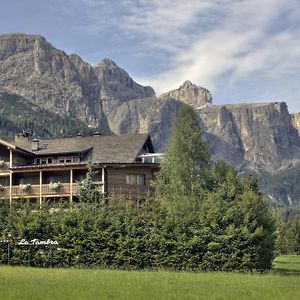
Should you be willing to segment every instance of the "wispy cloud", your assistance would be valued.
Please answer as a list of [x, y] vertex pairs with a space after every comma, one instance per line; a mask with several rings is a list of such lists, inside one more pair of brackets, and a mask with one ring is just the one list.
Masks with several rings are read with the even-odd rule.
[[[121, 0], [116, 3], [111, 1], [81, 0], [71, 0], [83, 9], [84, 17], [80, 29], [91, 35], [98, 35], [109, 28], [116, 34], [110, 38], [120, 39], [120, 45], [131, 37], [135, 37], [139, 44], [139, 51], [146, 53], [151, 50], [158, 57], [162, 56], [167, 57], [167, 65], [161, 70], [140, 78], [143, 83], [152, 85], [156, 90], [158, 94], [179, 86], [183, 81], [187, 79], [204, 86], [213, 91], [222, 88], [226, 85], [233, 86], [241, 80], [257, 76], [266, 81], [283, 76], [300, 76], [300, 5], [299, 0], [193, 0], [186, 1], [178, 0]], [[137, 46], [132, 44], [133, 49]]]
[[160, 91], [175, 87], [186, 78], [214, 89], [222, 75], [227, 74], [227, 80], [233, 82], [256, 72], [263, 72], [266, 77], [282, 76], [283, 74], [300, 70], [300, 32], [297, 27], [293, 28], [293, 22], [298, 22], [296, 17], [299, 13], [299, 2], [292, 0], [273, 0], [272, 2], [264, 0], [240, 1], [190, 1], [186, 11], [180, 1], [172, 6], [166, 1], [152, 1], [152, 7], [143, 7], [135, 10], [134, 14], [125, 20], [125, 26], [131, 30], [143, 34], [151, 47], [155, 47], [170, 51], [172, 58], [168, 70], [149, 78], [143, 80], [150, 82]]

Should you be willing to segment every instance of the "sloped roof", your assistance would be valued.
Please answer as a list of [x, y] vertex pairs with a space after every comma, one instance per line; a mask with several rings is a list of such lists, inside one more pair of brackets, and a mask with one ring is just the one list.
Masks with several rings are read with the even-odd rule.
[[0, 140], [0, 144], [5, 146], [18, 152], [22, 152], [20, 153], [26, 152], [24, 153], [31, 155], [29, 154], [34, 155], [31, 151], [26, 149], [27, 148], [22, 147], [19, 147], [19, 146], [9, 142], [5, 141], [1, 139]]
[[100, 135], [84, 137], [79, 137], [52, 139], [39, 140], [39, 151], [31, 151], [31, 143], [24, 144], [20, 145], [16, 144], [16, 145], [33, 153], [38, 156], [41, 155], [64, 155], [70, 153], [81, 153], [90, 151], [91, 155], [90, 160], [95, 163], [133, 163], [146, 142], [149, 141], [152, 147], [150, 138], [148, 134], [134, 134], [130, 135]]

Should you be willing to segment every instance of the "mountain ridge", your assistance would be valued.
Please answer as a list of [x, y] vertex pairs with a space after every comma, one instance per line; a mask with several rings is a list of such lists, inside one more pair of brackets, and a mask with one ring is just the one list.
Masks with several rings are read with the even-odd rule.
[[[127, 133], [142, 133], [149, 132], [153, 139], [156, 150], [163, 151], [170, 135], [172, 124], [182, 106], [187, 104], [193, 107], [199, 116], [199, 123], [204, 131], [204, 137], [208, 142], [214, 160], [224, 160], [236, 167], [241, 172], [252, 170], [260, 173], [267, 172], [272, 174], [298, 164], [300, 160], [300, 113], [289, 114], [286, 103], [277, 101], [261, 103], [214, 105], [211, 93], [203, 87], [198, 86], [189, 81], [185, 81], [179, 88], [168, 92], [156, 97], [153, 88], [141, 85], [134, 81], [128, 73], [107, 57], [93, 67], [75, 54], [68, 55], [62, 50], [57, 49], [43, 37], [37, 35], [17, 34], [0, 35], [0, 86], [5, 91], [21, 97], [33, 105], [60, 116], [68, 116], [102, 132], [111, 132], [116, 134]], [[297, 194], [295, 201], [300, 201]]]

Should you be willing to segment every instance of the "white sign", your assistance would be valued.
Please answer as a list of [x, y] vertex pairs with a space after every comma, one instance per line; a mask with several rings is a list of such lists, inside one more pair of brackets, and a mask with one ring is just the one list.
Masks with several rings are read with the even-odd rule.
[[25, 239], [23, 239], [17, 244], [20, 245], [47, 245], [45, 246], [50, 245], [57, 245], [60, 244], [56, 241], [49, 239], [45, 240], [33, 239], [29, 241]]

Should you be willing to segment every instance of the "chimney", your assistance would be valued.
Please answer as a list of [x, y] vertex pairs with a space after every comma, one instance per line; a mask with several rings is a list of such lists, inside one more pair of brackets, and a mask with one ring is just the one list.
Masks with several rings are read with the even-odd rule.
[[17, 134], [15, 137], [15, 143], [18, 145], [23, 146], [27, 147], [26, 146], [30, 145], [31, 135], [29, 132], [23, 130], [22, 132]]
[[33, 140], [32, 141], [31, 146], [31, 150], [34, 151], [38, 151], [39, 149], [39, 140], [35, 139]]

